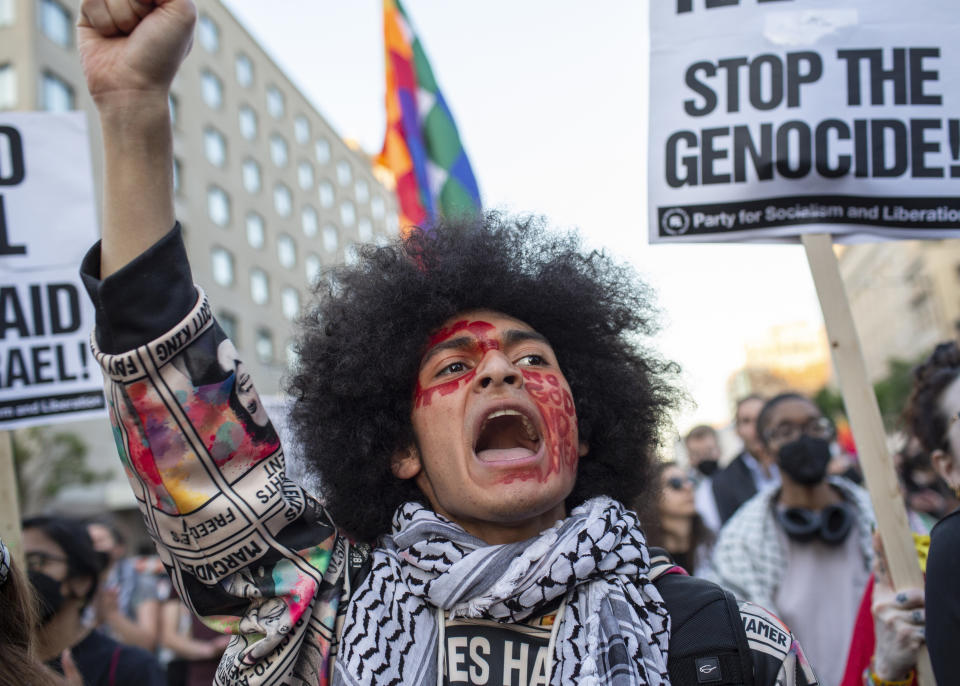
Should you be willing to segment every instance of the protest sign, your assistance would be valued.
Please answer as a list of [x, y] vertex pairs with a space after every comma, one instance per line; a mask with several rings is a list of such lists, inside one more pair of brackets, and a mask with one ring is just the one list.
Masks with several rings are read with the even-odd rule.
[[77, 269], [85, 252], [97, 238], [93, 183], [85, 116], [81, 113], [57, 114], [0, 112], [0, 318], [0, 430], [104, 415], [105, 406], [100, 372], [89, 348], [89, 334], [94, 324], [94, 311], [83, 291]]
[[782, 240], [825, 230], [837, 237], [865, 233], [888, 238], [960, 237], [960, 42], [956, 41], [960, 18], [954, 4], [935, 0], [917, 0], [908, 7], [894, 0], [654, 0], [650, 2], [651, 52], [650, 64], [649, 209], [651, 242]]

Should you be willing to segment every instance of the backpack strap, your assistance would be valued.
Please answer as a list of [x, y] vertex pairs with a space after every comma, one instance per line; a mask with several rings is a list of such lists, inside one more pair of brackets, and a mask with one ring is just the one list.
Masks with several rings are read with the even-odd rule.
[[691, 577], [674, 564], [667, 553], [654, 548], [651, 552], [651, 575], [671, 616], [671, 630], [668, 665], [671, 682], [674, 686], [754, 686], [753, 661], [735, 597], [717, 585], [702, 579]]
[[122, 646], [118, 644], [115, 647], [112, 654], [109, 671], [108, 682], [109, 686], [116, 686], [116, 675]]

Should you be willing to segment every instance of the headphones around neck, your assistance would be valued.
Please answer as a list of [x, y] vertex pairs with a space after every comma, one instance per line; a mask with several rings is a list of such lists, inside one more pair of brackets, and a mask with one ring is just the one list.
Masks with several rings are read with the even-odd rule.
[[817, 538], [829, 545], [838, 545], [845, 541], [853, 526], [854, 520], [854, 515], [850, 507], [845, 503], [829, 505], [823, 509], [818, 511], [795, 507], [789, 508], [775, 508], [777, 520], [791, 539], [800, 542], [808, 542]]

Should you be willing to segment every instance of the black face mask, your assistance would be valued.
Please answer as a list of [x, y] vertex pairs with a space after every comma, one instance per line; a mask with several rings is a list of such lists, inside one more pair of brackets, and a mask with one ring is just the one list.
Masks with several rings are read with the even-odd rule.
[[812, 486], [824, 480], [831, 457], [830, 444], [826, 439], [813, 437], [803, 434], [797, 439], [782, 446], [778, 452], [778, 460], [780, 469], [794, 481], [801, 485]]
[[718, 460], [709, 459], [698, 462], [697, 469], [703, 476], [709, 477], [714, 474], [718, 469], [719, 464]]
[[62, 583], [43, 573], [32, 570], [28, 572], [28, 577], [39, 599], [40, 625], [46, 625], [62, 607], [65, 599], [61, 589]]

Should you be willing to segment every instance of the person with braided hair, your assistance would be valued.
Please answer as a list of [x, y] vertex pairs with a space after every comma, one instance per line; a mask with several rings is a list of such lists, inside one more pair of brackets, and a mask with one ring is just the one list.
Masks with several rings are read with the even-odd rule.
[[[960, 348], [955, 340], [939, 344], [925, 361], [914, 370], [914, 385], [904, 414], [909, 428], [929, 455], [936, 470], [960, 499]], [[930, 601], [926, 608], [926, 639], [935, 675], [939, 684], [954, 683], [960, 673], [960, 652], [957, 648], [960, 637], [960, 586], [956, 580], [960, 566], [960, 508], [944, 517], [932, 528], [925, 580], [925, 595]]]

